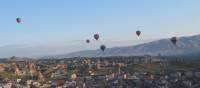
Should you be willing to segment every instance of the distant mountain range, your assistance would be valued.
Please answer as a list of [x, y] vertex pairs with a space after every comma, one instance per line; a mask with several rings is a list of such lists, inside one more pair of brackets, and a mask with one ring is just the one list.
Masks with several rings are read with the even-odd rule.
[[196, 36], [184, 37], [180, 37], [177, 43], [177, 46], [175, 46], [171, 43], [170, 39], [163, 39], [147, 43], [136, 45], [135, 46], [119, 47], [109, 48], [105, 50], [105, 52], [100, 51], [102, 50], [91, 50], [76, 52], [63, 55], [59, 55], [55, 57], [80, 57], [78, 56], [85, 57], [96, 57], [113, 56], [131, 56], [146, 55], [150, 55], [154, 56], [158, 55], [169, 56], [177, 56], [175, 55], [182, 56], [200, 56], [200, 35], [194, 35]]

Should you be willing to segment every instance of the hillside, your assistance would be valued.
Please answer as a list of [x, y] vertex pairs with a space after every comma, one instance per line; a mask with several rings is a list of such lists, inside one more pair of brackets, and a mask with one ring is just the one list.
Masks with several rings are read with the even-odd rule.
[[160, 40], [147, 43], [133, 46], [121, 47], [108, 48], [105, 52], [103, 52], [99, 50], [93, 50], [83, 51], [71, 53], [64, 55], [59, 55], [56, 57], [79, 57], [77, 56], [86, 57], [92, 57], [109, 56], [128, 56], [145, 55], [160, 55], [170, 56], [179, 55], [191, 55], [193, 56], [194, 54], [198, 56], [200, 53], [200, 35], [194, 35], [196, 36], [184, 37], [180, 37], [178, 43], [177, 41], [177, 46], [174, 46], [169, 39], [162, 39]]

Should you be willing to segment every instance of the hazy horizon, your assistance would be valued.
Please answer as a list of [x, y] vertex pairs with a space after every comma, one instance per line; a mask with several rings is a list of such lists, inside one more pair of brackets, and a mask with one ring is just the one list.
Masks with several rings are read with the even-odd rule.
[[[35, 56], [52, 55], [63, 54], [83, 50], [94, 50], [99, 48], [99, 45], [104, 44], [110, 47], [125, 46], [134, 45], [159, 39], [165, 38], [169, 38], [173, 36], [189, 36], [193, 35], [200, 34], [199, 26], [200, 21], [199, 12], [200, 7], [199, 5], [200, 1], [196, 0], [169, 0], [165, 1], [155, 0], [150, 1], [144, 0], [102, 0], [98, 1], [90, 0], [84, 0], [65, 1], [67, 0], [51, 1], [44, 0], [42, 1], [38, 0], [30, 1], [23, 0], [19, 1], [12, 1], [8, 0], [6, 1], [1, 1], [0, 6], [1, 15], [0, 18], [1, 19], [0, 26], [0, 57], [19, 56]], [[100, 34], [100, 39], [98, 42], [94, 41], [93, 36], [96, 32]], [[135, 35], [135, 30], [141, 30], [143, 34], [139, 38]], [[17, 24], [15, 20], [19, 16], [22, 20], [22, 24]], [[90, 39], [92, 43], [86, 44], [85, 39]]]

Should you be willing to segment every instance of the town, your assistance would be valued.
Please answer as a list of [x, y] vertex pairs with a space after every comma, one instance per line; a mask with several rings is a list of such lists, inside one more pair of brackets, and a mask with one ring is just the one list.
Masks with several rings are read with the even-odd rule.
[[0, 61], [0, 88], [200, 88], [200, 60], [196, 59], [190, 60], [182, 59], [175, 57], [151, 56], [145, 55], [147, 56], [136, 56], [124, 57], [120, 56], [106, 57], [84, 57], [64, 58], [60, 59], [52, 58], [39, 59], [33, 58], [26, 58], [14, 57], [2, 59]]

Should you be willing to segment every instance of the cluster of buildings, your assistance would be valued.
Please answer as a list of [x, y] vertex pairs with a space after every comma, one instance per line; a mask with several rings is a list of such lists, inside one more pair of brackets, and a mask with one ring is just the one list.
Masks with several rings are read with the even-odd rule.
[[[200, 88], [200, 67], [197, 67], [197, 69], [187, 70], [180, 70], [163, 72], [161, 71], [154, 71], [150, 72], [141, 70], [135, 70], [134, 67], [141, 64], [165, 64], [171, 62], [167, 60], [159, 57], [144, 56], [139, 57], [109, 57], [87, 58], [87, 59], [80, 57], [76, 58], [58, 59], [53, 58], [51, 59], [40, 59], [36, 60], [25, 58], [20, 60], [15, 58], [10, 59], [1, 61], [0, 68], [0, 88]], [[177, 61], [182, 61], [181, 59]]]
[[187, 72], [181, 73], [183, 72], [178, 72], [162, 75], [164, 74], [155, 74], [143, 73], [135, 72], [134, 74], [124, 73], [114, 73], [106, 75], [102, 75], [84, 76], [85, 77], [78, 76], [75, 74], [71, 75], [71, 77], [66, 77], [61, 79], [49, 80], [48, 81], [32, 80], [19, 79], [13, 80], [5, 79], [1, 79], [0, 86], [0, 88], [199, 88], [200, 86], [200, 72]]

